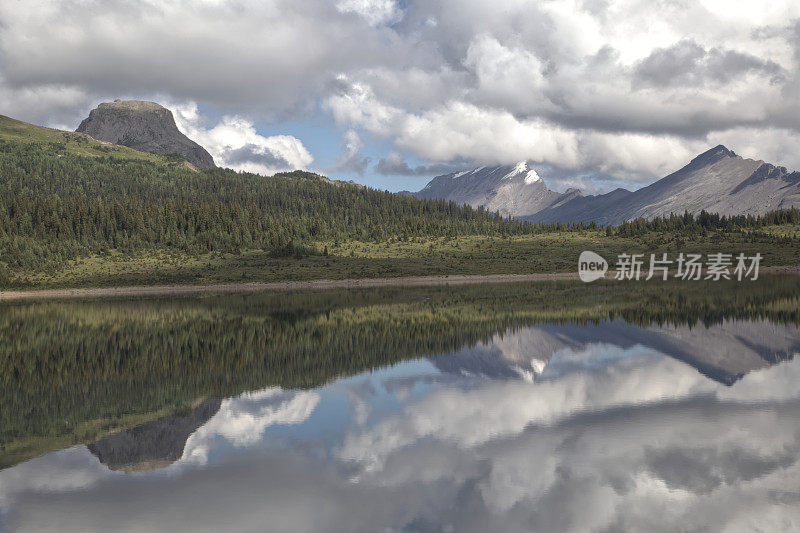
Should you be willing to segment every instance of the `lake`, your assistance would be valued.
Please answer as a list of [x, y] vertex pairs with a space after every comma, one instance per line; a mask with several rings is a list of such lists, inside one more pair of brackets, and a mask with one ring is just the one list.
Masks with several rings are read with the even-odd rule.
[[752, 283], [537, 283], [455, 287], [273, 293], [154, 299], [19, 303], [0, 307], [0, 364], [2, 368], [0, 456], [0, 531], [19, 531], [798, 531], [800, 520], [800, 278], [769, 276]]

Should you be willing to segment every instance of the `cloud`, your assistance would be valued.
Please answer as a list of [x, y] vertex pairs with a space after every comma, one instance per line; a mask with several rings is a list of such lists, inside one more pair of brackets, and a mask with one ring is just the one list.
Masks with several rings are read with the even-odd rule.
[[763, 60], [752, 55], [731, 50], [722, 50], [715, 48], [707, 50], [692, 40], [683, 40], [668, 48], [656, 49], [634, 68], [634, 82], [657, 87], [678, 86], [703, 86], [706, 82], [727, 83], [736, 78], [752, 73], [765, 77], [767, 82], [779, 82], [783, 76], [783, 69], [772, 60]]
[[217, 124], [210, 128], [206, 127], [206, 120], [200, 113], [196, 104], [191, 102], [183, 104], [166, 104], [173, 112], [179, 129], [210, 152], [218, 166], [267, 175], [271, 175], [277, 172], [304, 169], [313, 162], [313, 158], [300, 140], [290, 135], [278, 135], [266, 137], [258, 134], [252, 122], [244, 117], [236, 116], [224, 116]]
[[371, 25], [375, 26], [385, 24], [390, 24], [398, 21], [402, 18], [403, 13], [394, 0], [340, 0], [336, 5], [337, 10], [343, 13], [354, 13], [362, 17]]
[[[299, 3], [290, 0], [218, 2], [183, 0], [156, 2], [147, 0], [121, 1], [60, 2], [53, 0], [33, 0], [23, 3], [4, 3], [0, 9], [0, 54], [4, 79], [13, 88], [59, 84], [87, 92], [107, 94], [161, 94], [249, 112], [265, 109], [281, 112], [301, 109], [306, 98], [313, 98], [334, 73], [369, 64], [390, 62], [392, 45], [381, 40], [382, 29], [370, 27], [361, 17], [345, 16], [327, 1], [315, 0]], [[243, 40], [232, 36], [248, 36]]]
[[370, 162], [370, 158], [363, 156], [361, 152], [364, 146], [357, 132], [353, 130], [347, 130], [343, 136], [342, 141], [342, 151], [334, 168], [335, 171], [344, 172], [354, 172], [357, 174], [362, 175], [367, 168]]
[[470, 163], [466, 162], [460, 165], [456, 163], [444, 164], [433, 164], [421, 165], [411, 168], [403, 158], [401, 154], [395, 151], [390, 151], [385, 158], [381, 158], [375, 166], [375, 171], [379, 174], [385, 175], [406, 176], [425, 176], [430, 177], [457, 171], [464, 164], [469, 165]]
[[[541, 3], [499, 0], [491, 4], [476, 0], [439, 0], [432, 2], [381, 0], [295, 1], [219, 0], [69, 2], [35, 0], [0, 3], [0, 112], [51, 126], [74, 125], [99, 101], [125, 96], [197, 103], [221, 116], [234, 117], [244, 129], [266, 119], [275, 124], [288, 119], [311, 122], [328, 115], [346, 132], [354, 129], [368, 145], [373, 136], [392, 150], [431, 164], [508, 163], [525, 159], [587, 175], [586, 169], [624, 181], [647, 182], [674, 170], [708, 147], [721, 142], [742, 154], [797, 168], [799, 157], [789, 142], [771, 145], [772, 138], [788, 139], [800, 131], [800, 4], [786, 0], [768, 4], [707, 0], [692, 3], [633, 0], [602, 2], [563, 0]], [[260, 142], [234, 144], [219, 151], [258, 168], [303, 165], [300, 146], [275, 139], [271, 148]], [[746, 138], [746, 151], [732, 142]]]

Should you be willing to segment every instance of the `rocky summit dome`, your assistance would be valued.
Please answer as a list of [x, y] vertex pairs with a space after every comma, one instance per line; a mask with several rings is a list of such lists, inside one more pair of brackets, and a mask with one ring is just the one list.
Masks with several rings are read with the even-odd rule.
[[201, 146], [187, 137], [178, 130], [171, 111], [154, 102], [131, 100], [116, 100], [112, 102], [102, 103], [90, 113], [88, 117], [82, 121], [76, 131], [87, 134], [96, 139], [129, 147], [136, 150], [159, 154], [178, 154], [184, 157], [195, 166], [201, 168], [215, 167], [212, 156]]

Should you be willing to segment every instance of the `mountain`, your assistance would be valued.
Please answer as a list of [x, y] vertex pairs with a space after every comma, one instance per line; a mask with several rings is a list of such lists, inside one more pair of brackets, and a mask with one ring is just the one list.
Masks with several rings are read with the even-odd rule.
[[210, 168], [215, 166], [212, 156], [201, 146], [187, 137], [178, 130], [171, 111], [154, 102], [140, 101], [126, 101], [117, 100], [109, 103], [102, 103], [90, 113], [81, 123], [75, 132], [85, 133], [98, 140], [120, 145], [144, 152], [160, 154], [178, 154], [184, 157], [194, 166], [200, 168]]
[[800, 172], [791, 172], [763, 161], [743, 158], [720, 144], [698, 156], [681, 169], [648, 186], [633, 192], [621, 188], [602, 195], [584, 195], [576, 189], [570, 189], [562, 194], [549, 190], [537, 175], [523, 163], [513, 167], [483, 167], [470, 171], [438, 176], [414, 196], [429, 198], [443, 198], [486, 208], [534, 222], [596, 222], [602, 224], [616, 224], [639, 217], [650, 218], [688, 211], [695, 214], [702, 210], [723, 215], [762, 214], [774, 210], [800, 206]]
[[441, 198], [476, 207], [481, 206], [492, 212], [499, 211], [501, 215], [518, 217], [532, 215], [553, 204], [564, 196], [548, 189], [535, 170], [529, 168], [526, 162], [521, 162], [514, 166], [504, 166], [482, 167], [467, 171], [451, 173], [433, 178], [423, 189], [413, 195], [420, 199], [433, 198]]

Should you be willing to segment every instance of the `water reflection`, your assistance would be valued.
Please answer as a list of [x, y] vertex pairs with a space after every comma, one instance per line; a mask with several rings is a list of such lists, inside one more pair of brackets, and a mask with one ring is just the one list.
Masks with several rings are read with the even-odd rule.
[[[711, 327], [640, 327], [618, 319], [592, 324], [563, 324], [508, 329], [477, 345], [352, 376], [309, 390], [269, 388], [198, 406], [192, 413], [147, 424], [90, 445], [70, 448], [0, 471], [1, 525], [12, 531], [120, 530], [231, 531], [617, 531], [705, 530], [716, 531], [796, 531], [800, 526], [800, 362], [800, 328], [763, 320], [725, 320]], [[163, 466], [150, 472], [135, 465]]]
[[89, 451], [111, 470], [121, 470], [128, 472], [152, 470], [165, 467], [182, 457], [187, 438], [210, 419], [219, 410], [221, 402], [216, 399], [202, 403], [186, 416], [173, 416], [150, 421], [130, 429], [121, 431], [104, 437], [95, 442], [88, 444]]

